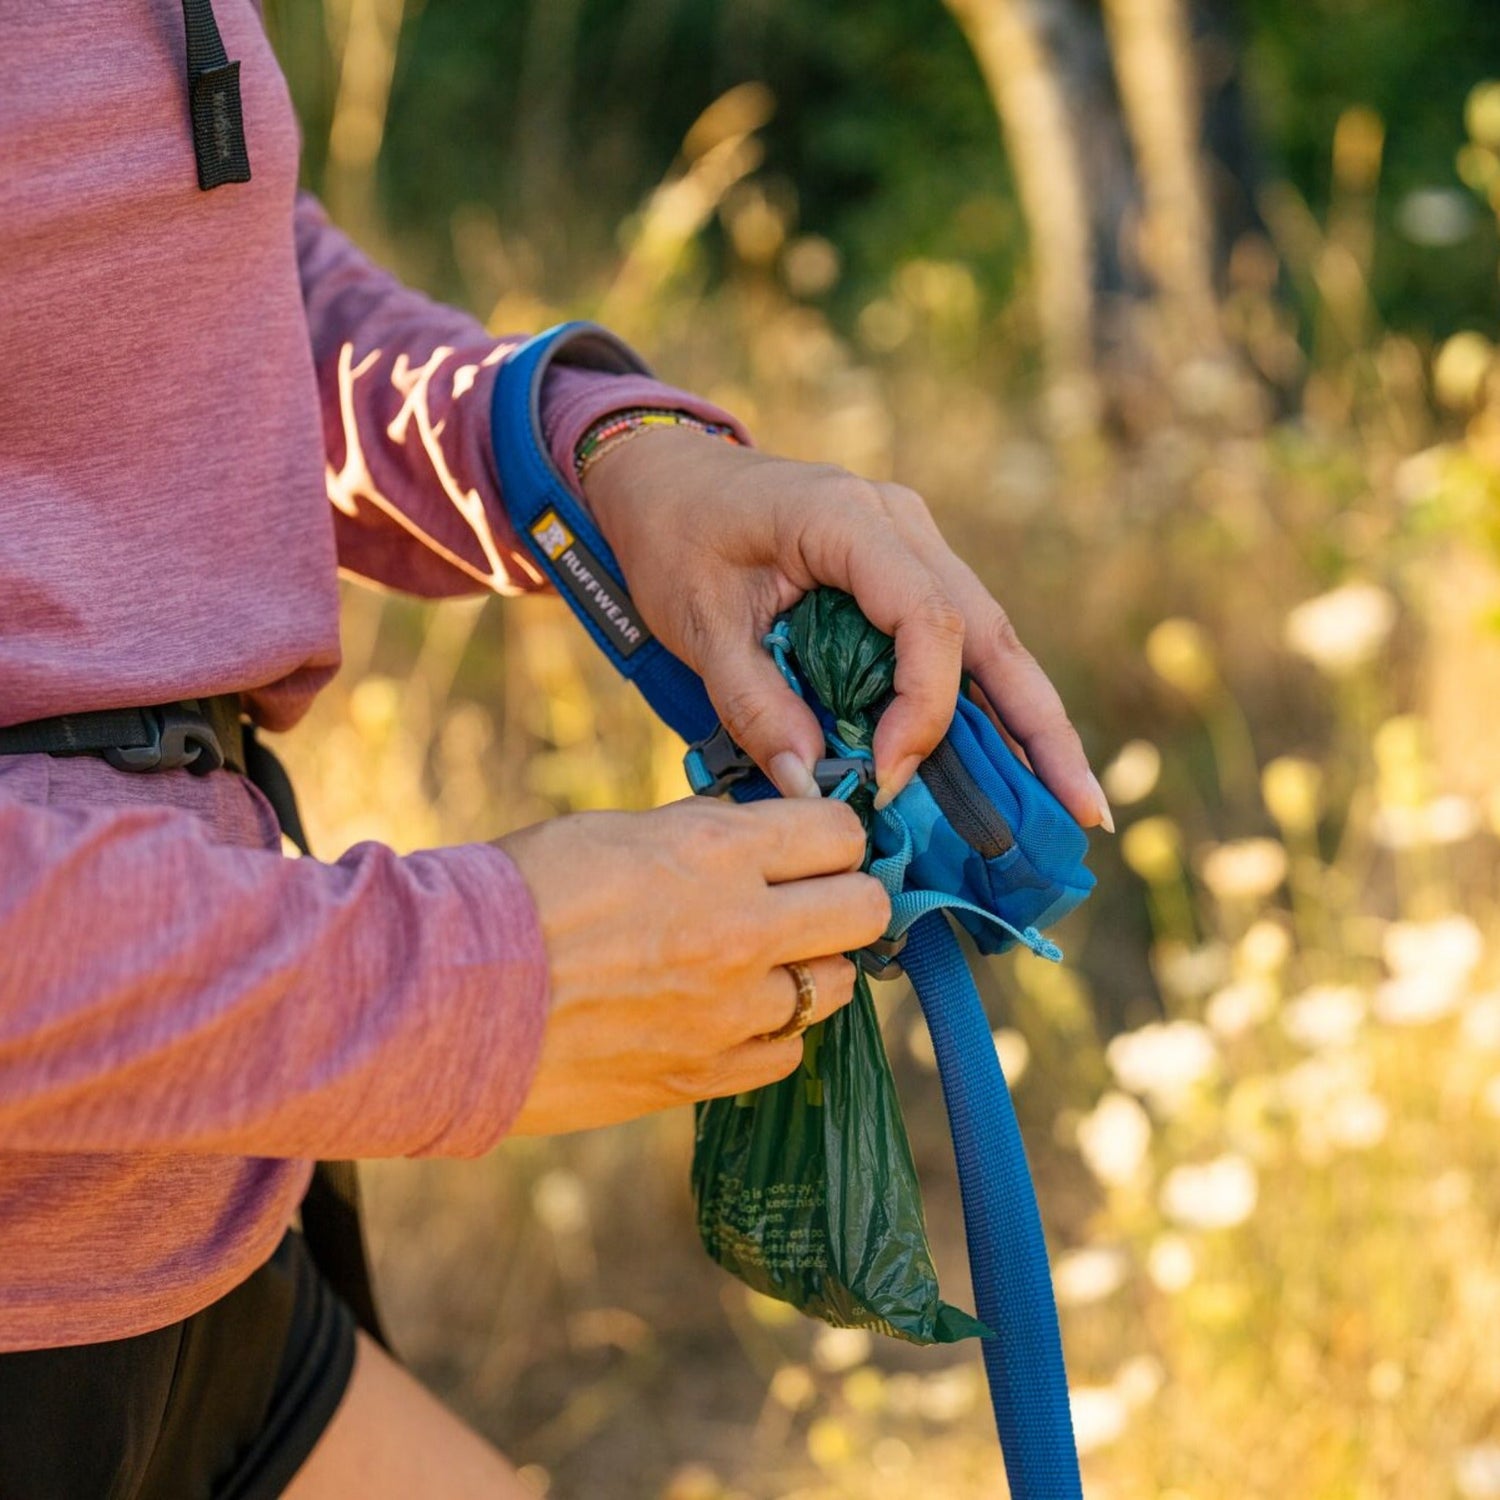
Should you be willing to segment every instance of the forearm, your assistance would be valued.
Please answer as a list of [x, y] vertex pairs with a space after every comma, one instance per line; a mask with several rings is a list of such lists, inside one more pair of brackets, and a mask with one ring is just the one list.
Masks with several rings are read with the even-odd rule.
[[333, 866], [212, 843], [194, 817], [166, 810], [47, 808], [0, 800], [0, 948], [9, 956], [0, 974], [0, 1140], [9, 1151], [173, 1150], [295, 1157], [478, 1153], [502, 1136], [524, 1099], [539, 1048], [546, 1007], [546, 963], [530, 899], [513, 865], [493, 847], [472, 846], [401, 857], [375, 845], [360, 845]]
[[[490, 423], [493, 384], [499, 367], [525, 335], [494, 337], [469, 316], [417, 294], [363, 256], [327, 219], [315, 201], [304, 194], [297, 206], [297, 249], [312, 352], [320, 395], [340, 564], [357, 574], [405, 591], [435, 596], [486, 591], [509, 593], [542, 587], [542, 579], [508, 517], [494, 462]], [[559, 366], [549, 369], [539, 398], [544, 435], [558, 467], [571, 475], [574, 449], [587, 428], [609, 412], [643, 405], [694, 411], [712, 422], [729, 420], [710, 404], [630, 370], [635, 358], [620, 345], [620, 372]]]

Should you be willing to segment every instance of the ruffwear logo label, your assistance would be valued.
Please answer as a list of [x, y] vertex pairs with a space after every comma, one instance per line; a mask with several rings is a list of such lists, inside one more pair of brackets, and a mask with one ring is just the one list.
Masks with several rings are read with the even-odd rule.
[[561, 555], [573, 542], [573, 536], [552, 511], [548, 511], [533, 528], [533, 534], [541, 548], [552, 560], [557, 561]]
[[546, 511], [529, 530], [539, 550], [556, 566], [555, 581], [568, 591], [622, 657], [628, 658], [651, 638], [628, 594], [614, 583], [591, 550], [574, 535], [553, 510]]

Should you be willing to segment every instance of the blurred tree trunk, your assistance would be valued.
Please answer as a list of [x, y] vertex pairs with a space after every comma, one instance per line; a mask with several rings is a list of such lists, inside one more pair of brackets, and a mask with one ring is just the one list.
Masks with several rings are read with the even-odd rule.
[[1038, 321], [1049, 385], [1049, 404], [1055, 425], [1064, 433], [1090, 430], [1096, 425], [1100, 402], [1094, 372], [1094, 262], [1091, 223], [1079, 150], [1069, 116], [1069, 104], [1046, 37], [1049, 29], [1061, 23], [1058, 0], [944, 0], [968, 40], [981, 69], [998, 116], [1029, 232]]
[[386, 116], [400, 35], [406, 12], [406, 0], [327, 0], [326, 13], [338, 61], [338, 83], [331, 123], [323, 193], [332, 215], [368, 249], [379, 251], [382, 221], [375, 198], [375, 167], [384, 139]]
[[1151, 277], [1164, 318], [1170, 358], [1223, 352], [1223, 340], [1214, 271], [1216, 239], [1202, 151], [1201, 94], [1188, 20], [1182, 0], [1103, 0], [1103, 10], [1144, 202], [1140, 239], [1141, 259]]

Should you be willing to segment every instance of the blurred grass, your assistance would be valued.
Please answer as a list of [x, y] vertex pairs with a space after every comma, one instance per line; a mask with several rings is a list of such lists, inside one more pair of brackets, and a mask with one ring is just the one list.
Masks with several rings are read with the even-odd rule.
[[[1320, 219], [1285, 185], [1267, 199], [1276, 253], [1303, 290], [1310, 325], [1294, 328], [1260, 259], [1247, 250], [1224, 302], [1225, 356], [1118, 377], [1104, 429], [1060, 444], [1027, 385], [1026, 305], [981, 331], [973, 273], [956, 261], [910, 260], [844, 334], [817, 309], [840, 258], [754, 176], [765, 100], [752, 89], [722, 99], [630, 225], [613, 282], [586, 304], [553, 306], [483, 210], [455, 214], [455, 248], [473, 303], [500, 330], [603, 310], [673, 379], [743, 414], [764, 446], [901, 479], [921, 490], [1061, 688], [1117, 808], [1121, 839], [1095, 841], [1101, 893], [1062, 930], [1066, 968], [1010, 959], [982, 970], [1027, 1130], [1054, 1249], [1091, 1497], [1500, 1497], [1500, 1196], [1495, 1175], [1500, 1109], [1500, 767], [1494, 542], [1500, 479], [1500, 364], [1478, 330], [1430, 348], [1381, 328], [1368, 293], [1381, 121], [1350, 110], [1330, 147], [1336, 201]], [[913, 1350], [807, 1324], [723, 1278], [698, 1251], [686, 1189], [691, 1120], [684, 1113], [582, 1138], [509, 1143], [483, 1164], [385, 1163], [369, 1174], [379, 1278], [398, 1341], [425, 1377], [553, 1494], [697, 1500], [995, 1495], [1002, 1482], [974, 1352]], [[430, 607], [350, 588], [345, 598], [345, 671], [286, 747], [321, 852], [376, 837], [402, 848], [479, 838], [572, 808], [650, 806], [684, 791], [674, 746], [550, 599]], [[936, 1082], [911, 998], [892, 985], [881, 996], [948, 1296], [965, 1298], [962, 1238]], [[350, 214], [375, 212], [356, 168], [375, 159], [356, 124], [381, 116], [392, 8], [345, 0], [342, 25], [366, 30], [366, 75], [342, 80]], [[1462, 178], [1500, 212], [1500, 91], [1472, 100]], [[714, 220], [734, 251], [729, 275], [711, 290], [692, 272], [694, 238]]]

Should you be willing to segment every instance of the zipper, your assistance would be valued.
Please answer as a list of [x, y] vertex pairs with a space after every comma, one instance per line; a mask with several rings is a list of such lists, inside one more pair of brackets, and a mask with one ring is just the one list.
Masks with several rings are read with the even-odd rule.
[[1015, 845], [1015, 836], [1008, 822], [981, 790], [946, 735], [919, 768], [922, 779], [940, 810], [963, 840], [986, 859], [997, 858]]

